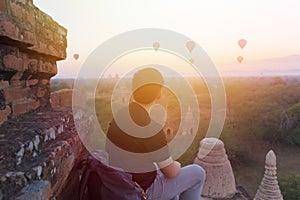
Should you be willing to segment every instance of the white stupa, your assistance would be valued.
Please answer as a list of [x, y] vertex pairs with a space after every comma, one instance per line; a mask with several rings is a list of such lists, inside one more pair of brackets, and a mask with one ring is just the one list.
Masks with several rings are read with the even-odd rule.
[[276, 166], [276, 157], [275, 153], [271, 150], [267, 153], [265, 163], [265, 171], [264, 176], [259, 187], [255, 196], [254, 200], [283, 200], [283, 199], [278, 183], [277, 179]]

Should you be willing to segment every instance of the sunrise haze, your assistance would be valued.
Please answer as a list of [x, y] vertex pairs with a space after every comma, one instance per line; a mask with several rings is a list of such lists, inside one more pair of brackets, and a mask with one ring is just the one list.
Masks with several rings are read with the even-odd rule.
[[[188, 1], [154, 0], [150, 1], [130, 0], [126, 1], [108, 0], [90, 0], [86, 1], [72, 0], [59, 1], [55, 0], [50, 1], [34, 0], [35, 5], [50, 15], [62, 25], [68, 29], [68, 38], [67, 59], [58, 63], [59, 71], [57, 77], [75, 77], [81, 66], [90, 53], [104, 41], [118, 34], [135, 29], [144, 28], [160, 28], [172, 30], [183, 34], [192, 39], [204, 49], [222, 73], [232, 73], [239, 71], [254, 71], [261, 73], [274, 70], [279, 73], [290, 71], [299, 73], [300, 49], [300, 27], [299, 23], [300, 15], [300, 2], [296, 0], [278, 1], [236, 1], [232, 0], [226, 1]], [[245, 48], [241, 50], [237, 43], [240, 38], [245, 38], [248, 42]], [[235, 59], [239, 56], [243, 56], [244, 60], [241, 65]], [[79, 59], [75, 60], [72, 55], [79, 53]]]

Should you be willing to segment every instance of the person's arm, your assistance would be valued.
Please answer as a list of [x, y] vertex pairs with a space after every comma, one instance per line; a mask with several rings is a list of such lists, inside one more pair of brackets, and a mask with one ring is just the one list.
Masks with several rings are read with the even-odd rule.
[[175, 161], [170, 157], [166, 160], [158, 163], [157, 163], [160, 168], [161, 172], [168, 178], [172, 178], [176, 177], [179, 173], [181, 168], [181, 164], [179, 162]]

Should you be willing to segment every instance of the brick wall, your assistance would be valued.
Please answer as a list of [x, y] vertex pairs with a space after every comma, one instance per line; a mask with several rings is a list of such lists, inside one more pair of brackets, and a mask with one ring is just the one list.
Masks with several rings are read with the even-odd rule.
[[[32, 0], [0, 0], [0, 199], [55, 199], [59, 196], [74, 197], [78, 187], [79, 176], [76, 165], [87, 153], [77, 133], [71, 108], [63, 107], [72, 104], [70, 91], [56, 94], [60, 107], [51, 107], [50, 100], [50, 80], [57, 72], [56, 61], [66, 59], [66, 40], [67, 30], [56, 22], [52, 18], [35, 7]], [[92, 132], [92, 118], [84, 116], [78, 119], [87, 138]], [[63, 98], [60, 94], [64, 94]]]
[[50, 88], [49, 81], [52, 76], [56, 75], [57, 71], [56, 61], [61, 60], [66, 58], [66, 50], [67, 42], [66, 40], [67, 30], [56, 22], [49, 16], [34, 6], [32, 0], [0, 0], [0, 126], [9, 118], [25, 113], [29, 111], [38, 109], [43, 110], [48, 110], [51, 106], [49, 101], [50, 97]]
[[[94, 119], [89, 116], [79, 115], [74, 119], [71, 107], [53, 107], [53, 110], [43, 113], [37, 112], [27, 113], [15, 119], [10, 119], [0, 127], [0, 200], [9, 199], [29, 200], [30, 199], [54, 199], [59, 196], [63, 196], [67, 198], [57, 198], [58, 199], [76, 199], [78, 196], [79, 172], [76, 168], [77, 164], [88, 154], [80, 140], [84, 139], [87, 142], [93, 131], [93, 125]], [[80, 130], [84, 138], [80, 138], [77, 132], [77, 127], [75, 127], [75, 120], [80, 126]]]

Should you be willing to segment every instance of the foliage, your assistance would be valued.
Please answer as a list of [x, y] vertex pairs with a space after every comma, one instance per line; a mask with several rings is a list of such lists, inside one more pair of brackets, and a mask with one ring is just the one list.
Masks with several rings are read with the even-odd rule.
[[284, 139], [285, 140], [287, 144], [291, 145], [300, 146], [300, 128], [294, 128], [296, 129], [292, 129]]
[[98, 120], [104, 132], [106, 133], [108, 129], [109, 124], [112, 119], [112, 113], [110, 103], [110, 99], [106, 98], [96, 98], [95, 101], [95, 109]]
[[284, 129], [280, 127], [283, 120], [285, 120], [285, 113], [289, 113], [289, 115], [299, 115], [300, 106], [298, 104], [300, 97], [300, 91], [299, 82], [295, 82], [294, 78], [283, 80], [278, 77], [274, 78], [262, 79], [257, 78], [247, 79], [228, 80], [225, 84], [227, 89], [229, 117], [236, 123], [241, 132], [251, 135], [258, 139], [262, 139], [271, 143], [279, 143], [283, 142], [292, 145], [297, 145], [298, 141], [292, 142], [295, 139], [299, 138], [299, 129]]
[[293, 200], [300, 200], [300, 174], [292, 174], [285, 176], [279, 179], [280, 188], [284, 199]]
[[296, 127], [300, 128], [300, 119], [299, 121], [300, 117], [300, 102], [296, 104], [295, 104], [288, 109], [287, 114], [290, 117], [295, 117], [296, 121], [295, 119], [294, 127]]
[[297, 103], [289, 108], [286, 113], [286, 120], [288, 123], [286, 134], [284, 138], [284, 140], [287, 144], [292, 145], [300, 146], [300, 120], [299, 122], [300, 116], [300, 103]]

